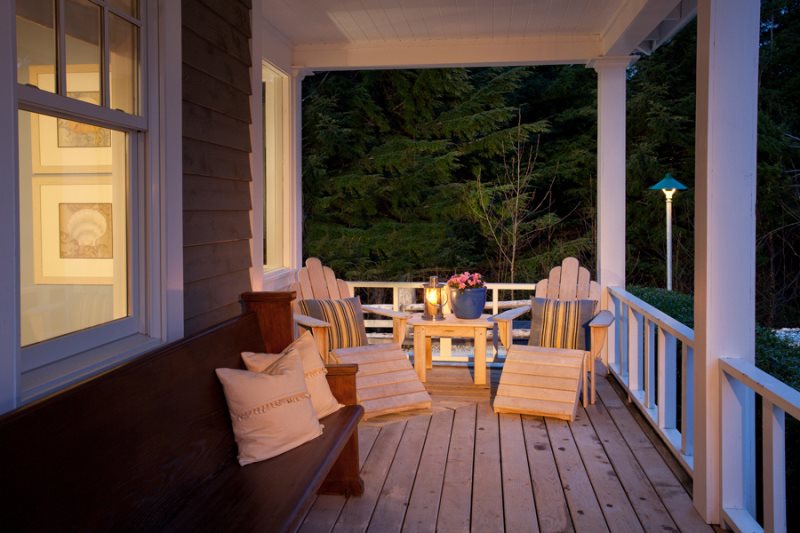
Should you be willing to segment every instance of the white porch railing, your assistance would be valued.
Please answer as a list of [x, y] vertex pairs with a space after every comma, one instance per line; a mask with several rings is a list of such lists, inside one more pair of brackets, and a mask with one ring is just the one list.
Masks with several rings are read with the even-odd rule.
[[[616, 319], [614, 326], [614, 353], [609, 353], [609, 370], [627, 390], [630, 397], [689, 473], [693, 473], [693, 426], [694, 380], [693, 376], [694, 336], [693, 330], [619, 287], [608, 287]], [[680, 375], [678, 371], [678, 345], [679, 341], [681, 345]], [[680, 403], [678, 396], [678, 386], [680, 381]], [[677, 418], [680, 411], [680, 426]]]
[[744, 360], [736, 358], [720, 358], [721, 378], [721, 443], [722, 499], [723, 517], [727, 524], [737, 531], [762, 531], [756, 519], [755, 393], [762, 399], [763, 522], [765, 531], [787, 531], [786, 514], [785, 413], [800, 420], [800, 393], [796, 390]]

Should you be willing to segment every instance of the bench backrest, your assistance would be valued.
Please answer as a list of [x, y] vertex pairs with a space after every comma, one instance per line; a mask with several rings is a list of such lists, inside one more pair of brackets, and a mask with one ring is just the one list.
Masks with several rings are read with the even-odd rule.
[[0, 509], [4, 526], [12, 530], [35, 530], [59, 517], [59, 522], [84, 530], [107, 529], [127, 523], [129, 518], [145, 529], [154, 529], [179, 510], [193, 488], [236, 460], [236, 451], [223, 392], [213, 370], [219, 367], [242, 368], [240, 351], [263, 351], [264, 344], [255, 314], [249, 313], [195, 336], [159, 349], [77, 387], [11, 413], [0, 418], [0, 456], [3, 462], [0, 477], [5, 488]]

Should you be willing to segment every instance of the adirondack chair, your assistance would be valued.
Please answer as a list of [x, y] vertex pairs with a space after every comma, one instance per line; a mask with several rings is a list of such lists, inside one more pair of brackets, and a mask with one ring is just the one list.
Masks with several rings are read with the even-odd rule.
[[[609, 326], [613, 323], [614, 317], [609, 311], [602, 310], [589, 317], [590, 340], [585, 350], [565, 348], [513, 345], [512, 328], [513, 320], [532, 310], [532, 305], [528, 304], [505, 312], [495, 316], [501, 340], [508, 350], [494, 403], [495, 412], [531, 414], [573, 420], [576, 414], [578, 398], [582, 387], [584, 407], [588, 405], [587, 374], [591, 376], [591, 403], [595, 403], [595, 363], [605, 343]], [[535, 297], [564, 302], [580, 300], [600, 301], [600, 285], [591, 279], [587, 269], [580, 266], [577, 259], [569, 256], [558, 266], [551, 270], [547, 279], [540, 280], [536, 286]], [[556, 322], [552, 330], [558, 338], [565, 332], [562, 322]], [[539, 331], [540, 325], [532, 321], [531, 332]], [[578, 335], [582, 334], [583, 327], [578, 327]]]
[[[365, 305], [361, 306], [364, 312], [393, 318], [393, 342], [388, 344], [374, 344], [329, 350], [328, 330], [338, 325], [301, 313], [300, 300], [338, 300], [353, 297], [353, 291], [346, 281], [337, 278], [331, 269], [323, 265], [319, 259], [314, 257], [306, 259], [306, 266], [298, 271], [292, 290], [298, 294], [294, 304], [294, 317], [298, 326], [311, 330], [326, 363], [359, 364], [359, 369], [356, 376], [358, 400], [365, 410], [365, 418], [408, 409], [423, 409], [431, 407], [431, 399], [410, 363], [401, 346], [406, 334], [406, 325], [410, 314], [389, 309]], [[363, 321], [359, 325], [361, 335], [366, 338]]]

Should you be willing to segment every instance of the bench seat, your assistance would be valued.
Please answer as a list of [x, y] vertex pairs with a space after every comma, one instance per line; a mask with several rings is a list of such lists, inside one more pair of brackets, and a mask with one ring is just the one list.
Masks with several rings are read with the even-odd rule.
[[[70, 389], [0, 417], [0, 469], [5, 489], [0, 505], [4, 531], [156, 531], [245, 530], [280, 531], [296, 529], [319, 490], [359, 495], [364, 489], [358, 473], [357, 426], [364, 409], [354, 403], [356, 365], [329, 367], [331, 390], [340, 402], [352, 404], [321, 420], [325, 427], [321, 436], [282, 455], [243, 467], [236, 460], [236, 447], [223, 391], [214, 371], [215, 367], [242, 368], [241, 351], [279, 351], [281, 346], [267, 341], [255, 313], [248, 313], [195, 336], [167, 345]], [[285, 293], [282, 304], [290, 317], [291, 293]], [[291, 333], [284, 332], [282, 344], [291, 338]]]

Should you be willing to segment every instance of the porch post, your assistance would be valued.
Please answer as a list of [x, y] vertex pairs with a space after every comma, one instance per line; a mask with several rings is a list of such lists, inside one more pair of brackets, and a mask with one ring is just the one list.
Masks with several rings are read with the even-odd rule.
[[[626, 233], [625, 229], [626, 175], [626, 70], [631, 60], [630, 56], [620, 57], [606, 57], [593, 60], [590, 65], [598, 73], [597, 134], [597, 161], [598, 172], [597, 195], [597, 280], [602, 288], [601, 307], [613, 311], [613, 305], [608, 295], [608, 286], [625, 286], [625, 255]], [[607, 360], [610, 365], [618, 362], [615, 346], [616, 340], [614, 335], [609, 335], [607, 343]]]
[[[754, 363], [755, 325], [755, 220], [757, 119], [757, 85], [760, 2], [748, 0], [700, 0], [698, 4], [697, 37], [695, 244], [695, 265], [694, 452], [694, 505], [708, 523], [720, 523], [722, 505], [744, 508], [754, 507], [756, 502], [744, 494], [728, 494], [724, 503], [721, 499], [721, 442], [726, 441], [745, 450], [754, 450], [754, 436], [746, 431], [737, 431], [734, 423], [725, 427], [731, 434], [722, 435], [719, 357], [738, 357]], [[745, 486], [754, 482], [754, 465], [746, 464], [730, 465], [733, 475], [742, 476]], [[753, 409], [751, 394], [740, 403], [744, 414]]]
[[290, 240], [285, 247], [287, 255], [285, 264], [294, 270], [302, 267], [302, 115], [302, 81], [308, 75], [313, 75], [312, 71], [300, 68], [294, 68], [291, 74], [289, 94], [290, 108], [290, 124], [291, 160], [290, 164], [291, 178], [291, 184], [289, 194], [291, 206], [284, 211], [289, 216], [285, 220], [285, 237]]

